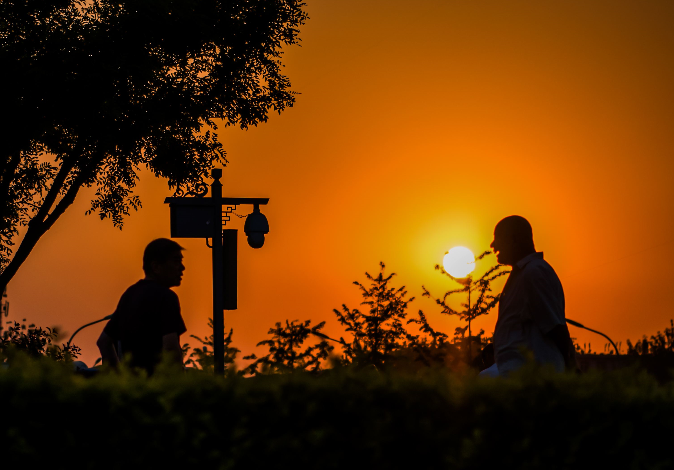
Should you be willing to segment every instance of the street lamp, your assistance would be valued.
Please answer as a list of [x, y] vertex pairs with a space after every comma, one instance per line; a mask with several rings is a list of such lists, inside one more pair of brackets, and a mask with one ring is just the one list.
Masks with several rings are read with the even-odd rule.
[[211, 169], [211, 197], [205, 197], [209, 187], [204, 183], [199, 184], [196, 191], [188, 192], [186, 196], [193, 197], [169, 197], [164, 200], [170, 207], [171, 238], [211, 238], [213, 281], [213, 313], [214, 367], [216, 375], [224, 373], [224, 310], [235, 310], [237, 306], [237, 230], [223, 230], [223, 221], [229, 221], [228, 215], [239, 205], [254, 205], [254, 211], [247, 217], [244, 228], [249, 244], [252, 248], [260, 248], [264, 245], [265, 234], [269, 232], [269, 225], [266, 218], [260, 211], [259, 206], [268, 204], [269, 198], [222, 198], [222, 169]]

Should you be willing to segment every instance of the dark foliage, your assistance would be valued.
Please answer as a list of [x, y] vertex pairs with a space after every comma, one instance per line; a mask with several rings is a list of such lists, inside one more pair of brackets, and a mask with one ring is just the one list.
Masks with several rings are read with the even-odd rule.
[[[422, 373], [424, 369], [439, 367], [455, 371], [464, 371], [471, 367], [480, 370], [486, 368], [481, 354], [481, 334], [471, 339], [480, 343], [473, 348], [474, 355], [470, 355], [470, 345], [467, 339], [456, 337], [450, 342], [447, 334], [436, 330], [430, 325], [424, 312], [419, 310], [416, 317], [408, 318], [408, 305], [414, 298], [407, 298], [406, 286], [394, 287], [390, 283], [395, 273], [385, 275], [385, 264], [380, 262], [380, 272], [376, 277], [365, 273], [370, 285], [366, 286], [356, 281], [364, 300], [362, 304], [368, 306], [368, 312], [363, 312], [358, 309], [349, 309], [346, 305], [342, 305], [342, 311], [334, 310], [339, 321], [353, 336], [350, 343], [341, 338], [343, 354], [337, 365], [358, 367], [373, 366], [378, 370], [390, 369], [413, 374]], [[479, 281], [487, 285], [487, 293], [489, 286], [489, 275]], [[410, 330], [407, 325], [415, 325], [417, 331]]]
[[269, 330], [268, 334], [272, 335], [271, 339], [260, 341], [257, 346], [267, 346], [269, 354], [259, 358], [254, 354], [243, 357], [254, 361], [241, 372], [254, 375], [262, 374], [285, 373], [300, 370], [317, 373], [322, 370], [324, 365], [334, 348], [325, 339], [301, 351], [302, 346], [307, 339], [321, 330], [325, 326], [325, 321], [311, 327], [310, 319], [303, 322], [294, 319], [291, 323], [286, 320], [284, 326], [281, 322], [277, 322], [274, 327]]
[[[476, 335], [472, 334], [471, 324], [473, 320], [480, 316], [488, 314], [498, 303], [501, 294], [492, 294], [491, 283], [498, 278], [511, 273], [502, 265], [497, 264], [486, 271], [480, 278], [474, 279], [470, 276], [460, 279], [454, 277], [445, 271], [442, 266], [436, 264], [435, 269], [452, 280], [462, 285], [463, 287], [447, 291], [441, 298], [436, 298], [422, 285], [423, 296], [433, 299], [442, 308], [441, 313], [447, 315], [454, 315], [466, 323], [465, 327], [456, 327], [454, 337], [454, 343], [461, 343], [470, 357], [469, 361], [473, 361], [475, 356], [488, 341], [481, 338], [485, 331], [481, 331]], [[464, 310], [457, 310], [449, 305], [448, 299], [455, 294], [466, 293], [468, 302], [459, 304]], [[476, 262], [491, 254], [489, 250], [476, 257]]]
[[628, 349], [627, 354], [632, 355], [646, 355], [648, 354], [656, 356], [674, 356], [674, 320], [670, 320], [670, 327], [666, 328], [664, 334], [659, 331], [654, 335], [651, 334], [650, 341], [645, 335], [641, 341], [637, 341], [634, 345], [628, 338], [627, 343]]
[[407, 292], [404, 286], [397, 288], [390, 286], [390, 282], [396, 273], [384, 275], [385, 267], [384, 263], [380, 261], [380, 273], [375, 277], [366, 272], [365, 276], [371, 284], [367, 286], [357, 281], [353, 283], [359, 287], [364, 300], [361, 304], [367, 307], [367, 312], [356, 309], [349, 309], [346, 305], [342, 305], [342, 311], [333, 310], [338, 320], [352, 336], [351, 342], [347, 342], [342, 338], [344, 363], [358, 366], [371, 365], [381, 369], [394, 352], [408, 347], [408, 341], [412, 339], [406, 330], [404, 322], [406, 318], [408, 305], [414, 298], [407, 298]]
[[[196, 339], [202, 346], [192, 348], [188, 343], [182, 345], [183, 355], [186, 359], [184, 363], [186, 367], [193, 367], [210, 373], [214, 373], [214, 355], [213, 350], [214, 344], [212, 333], [210, 336], [202, 338], [195, 335], [190, 335], [190, 337]], [[226, 372], [225, 376], [235, 372], [234, 368], [236, 357], [240, 350], [231, 346], [232, 340], [233, 329], [230, 329], [229, 333], [224, 336], [224, 363]], [[208, 318], [208, 329], [213, 330], [213, 323], [212, 318]]]
[[63, 344], [60, 346], [56, 343], [60, 335], [57, 327], [52, 328], [48, 327], [44, 329], [33, 324], [25, 325], [25, 318], [23, 323], [13, 322], [7, 322], [10, 327], [4, 327], [0, 326], [0, 362], [9, 361], [17, 352], [27, 354], [32, 357], [45, 356], [57, 361], [64, 362], [69, 362], [78, 357], [80, 353], [80, 348], [74, 345], [69, 345]]
[[[226, 163], [224, 152], [215, 132], [216, 124], [246, 127], [266, 121], [270, 110], [280, 112], [295, 103], [288, 78], [282, 74], [281, 54], [284, 47], [298, 42], [299, 28], [307, 19], [301, 0], [139, 0], [129, 1], [84, 0], [3, 0], [0, 4], [0, 98], [2, 142], [0, 149], [0, 269], [0, 290], [8, 283], [35, 245], [74, 201], [81, 187], [97, 188], [90, 210], [120, 226], [130, 210], [140, 208], [140, 200], [132, 193], [143, 166], [178, 190], [195, 187], [211, 167]], [[26, 233], [12, 258], [13, 247], [20, 226], [27, 226]]]
[[480, 379], [436, 373], [422, 378], [382, 373], [339, 371], [318, 378], [301, 373], [225, 379], [204, 374], [157, 374], [148, 380], [126, 373], [101, 375], [85, 381], [52, 361], [32, 361], [0, 371], [0, 396], [3, 406], [0, 440], [3, 444], [3, 464], [9, 468], [24, 467], [38, 456], [64, 456], [49, 463], [53, 468], [307, 468], [338, 469], [358, 467], [382, 469], [423, 468], [480, 469], [672, 468], [674, 460], [665, 438], [674, 434], [674, 384], [659, 385], [647, 376], [630, 370], [619, 373], [555, 374], [531, 367], [508, 379]]
[[[395, 365], [398, 370], [404, 369], [418, 371], [428, 368], [442, 367], [454, 371], [462, 371], [472, 364], [466, 352], [466, 346], [464, 342], [454, 339], [450, 342], [447, 334], [434, 330], [429, 324], [423, 311], [418, 310], [418, 318], [408, 319], [407, 324], [413, 323], [418, 325], [419, 331], [424, 334], [416, 335], [408, 334], [408, 348], [402, 353], [396, 354], [396, 361]], [[405, 364], [400, 361], [400, 357], [406, 357], [409, 363]], [[474, 364], [478, 370], [482, 370], [481, 364]]]

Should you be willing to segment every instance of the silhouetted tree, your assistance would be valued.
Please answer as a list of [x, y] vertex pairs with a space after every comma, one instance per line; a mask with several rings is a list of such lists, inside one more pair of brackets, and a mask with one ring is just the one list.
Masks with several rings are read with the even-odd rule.
[[324, 327], [325, 321], [311, 327], [311, 320], [300, 322], [296, 320], [291, 321], [285, 320], [285, 326], [278, 322], [269, 330], [268, 334], [272, 335], [272, 339], [260, 341], [257, 346], [267, 346], [269, 353], [265, 356], [258, 358], [254, 353], [243, 358], [255, 360], [242, 373], [256, 375], [262, 373], [277, 373], [290, 372], [296, 370], [303, 370], [311, 372], [317, 372], [321, 370], [324, 363], [328, 358], [334, 347], [324, 340], [301, 351], [301, 347], [311, 334], [318, 332]]
[[357, 281], [353, 283], [358, 286], [364, 299], [361, 305], [368, 306], [368, 312], [363, 312], [358, 309], [351, 310], [344, 304], [341, 311], [333, 309], [339, 321], [353, 336], [352, 342], [348, 343], [342, 338], [345, 362], [357, 365], [372, 364], [379, 368], [390, 358], [393, 352], [408, 347], [408, 340], [414, 340], [408, 333], [403, 323], [407, 315], [407, 309], [409, 302], [413, 301], [414, 297], [406, 298], [407, 292], [405, 286], [397, 288], [390, 287], [389, 283], [396, 273], [385, 276], [385, 264], [380, 262], [380, 273], [375, 278], [366, 272], [365, 276], [371, 282], [368, 287]]
[[[425, 333], [428, 337], [421, 337], [424, 339], [421, 340], [423, 344], [430, 344], [434, 346], [439, 346], [447, 342], [448, 338], [448, 335], [442, 332], [437, 331], [430, 326], [425, 315], [422, 310], [418, 310], [418, 319], [413, 318], [407, 321], [407, 324], [413, 323], [419, 325], [420, 332]], [[412, 338], [417, 339], [417, 335]]]
[[[342, 305], [342, 311], [334, 310], [340, 322], [353, 337], [350, 343], [340, 338], [344, 352], [340, 362], [344, 366], [353, 365], [359, 368], [373, 364], [377, 369], [405, 371], [415, 373], [428, 367], [444, 367], [454, 370], [466, 368], [465, 359], [462, 355], [460, 346], [449, 342], [447, 334], [436, 330], [430, 325], [423, 311], [419, 310], [416, 317], [407, 319], [409, 303], [415, 298], [408, 298], [405, 286], [396, 288], [390, 285], [394, 274], [385, 275], [385, 263], [380, 263], [380, 273], [375, 277], [365, 273], [371, 285], [367, 286], [355, 281], [365, 299], [361, 304], [369, 306], [369, 313], [362, 312], [358, 309], [349, 309], [346, 305]], [[410, 331], [406, 325], [417, 324], [418, 332]]]
[[[298, 42], [299, 27], [307, 20], [301, 0], [118, 0], [3, 0], [0, 4], [0, 101], [2, 138], [0, 148], [0, 282], [1, 292], [36, 244], [73, 202], [82, 187], [97, 188], [90, 210], [121, 228], [124, 216], [142, 204], [133, 192], [141, 166], [149, 169], [157, 176], [167, 178], [170, 189], [194, 189], [212, 165], [227, 161], [216, 133], [216, 121], [245, 128], [266, 121], [270, 109], [280, 112], [295, 102], [288, 78], [281, 73], [281, 48]], [[12, 248], [20, 226], [28, 227], [12, 258]]]
[[[483, 330], [476, 336], [472, 335], [471, 323], [476, 318], [482, 315], [488, 314], [499, 301], [501, 294], [492, 295], [491, 282], [511, 272], [502, 265], [498, 264], [489, 269], [486, 273], [476, 280], [470, 276], [459, 279], [446, 272], [441, 265], [435, 265], [435, 270], [464, 286], [460, 288], [447, 291], [442, 298], [436, 298], [422, 285], [423, 296], [433, 299], [442, 309], [441, 314], [458, 316], [460, 320], [466, 321], [466, 327], [457, 327], [455, 331], [455, 341], [467, 342], [467, 352], [470, 360], [472, 360], [472, 342], [482, 343]], [[467, 293], [467, 302], [459, 304], [464, 310], [456, 310], [448, 304], [448, 298], [457, 293]], [[476, 261], [481, 260], [492, 252], [486, 251], [476, 257]], [[468, 330], [468, 339], [464, 337]]]

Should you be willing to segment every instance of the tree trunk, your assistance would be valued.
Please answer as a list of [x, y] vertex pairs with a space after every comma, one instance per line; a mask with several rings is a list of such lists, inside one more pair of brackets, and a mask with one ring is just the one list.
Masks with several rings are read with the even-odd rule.
[[47, 232], [73, 202], [85, 180], [85, 176], [91, 167], [83, 169], [74, 180], [61, 200], [57, 203], [55, 208], [49, 213], [50, 209], [64, 185], [73, 165], [68, 165], [61, 168], [54, 181], [41, 207], [28, 225], [28, 229], [15, 254], [10, 262], [0, 275], [0, 291], [6, 287], [42, 236]]

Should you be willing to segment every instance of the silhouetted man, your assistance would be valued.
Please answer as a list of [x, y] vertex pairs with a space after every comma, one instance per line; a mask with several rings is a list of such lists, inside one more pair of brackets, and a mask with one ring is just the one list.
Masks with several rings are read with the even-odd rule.
[[498, 318], [494, 333], [494, 343], [495, 365], [481, 373], [485, 375], [502, 375], [519, 368], [526, 362], [524, 349], [531, 351], [535, 360], [543, 364], [550, 364], [561, 373], [566, 367], [571, 368], [575, 367], [575, 355], [565, 319], [565, 304], [563, 288], [559, 279], [552, 267], [543, 258], [543, 253], [535, 251], [531, 226], [527, 220], [519, 216], [509, 216], [500, 221], [495, 227], [492, 247], [500, 264], [512, 266], [512, 270], [500, 297]]
[[182, 262], [182, 247], [172, 240], [161, 238], [150, 242], [145, 249], [143, 257], [143, 269], [146, 277], [128, 288], [122, 296], [116, 309], [97, 342], [103, 362], [114, 367], [122, 356], [130, 356], [132, 366], [141, 368], [152, 374], [156, 365], [160, 362], [162, 353], [166, 352], [175, 363], [183, 364], [182, 353], [179, 339], [186, 329], [181, 313], [178, 297], [170, 288], [181, 284], [182, 274], [185, 268]]

